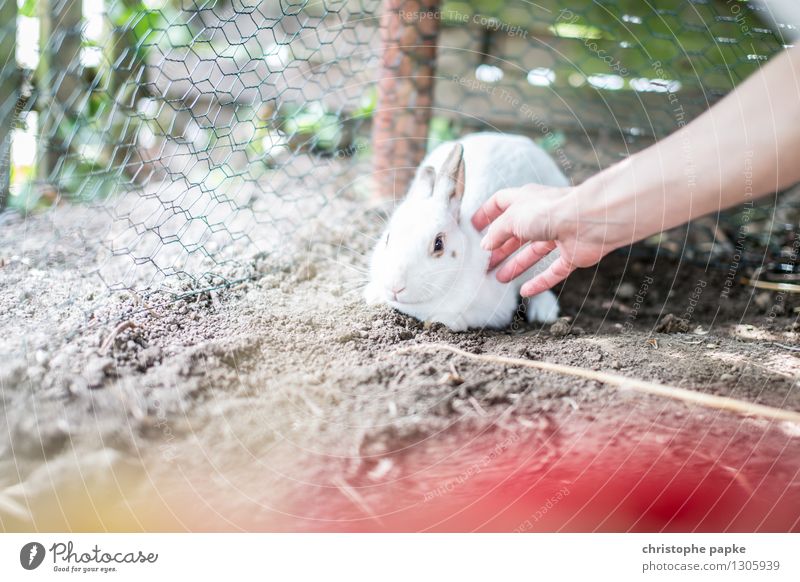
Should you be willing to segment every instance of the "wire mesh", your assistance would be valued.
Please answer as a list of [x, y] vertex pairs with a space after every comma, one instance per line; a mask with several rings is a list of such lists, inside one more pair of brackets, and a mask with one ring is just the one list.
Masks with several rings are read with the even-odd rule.
[[[104, 223], [104, 256], [98, 259], [98, 273], [111, 289], [166, 290], [176, 296], [249, 278], [259, 256], [280, 253], [297, 238], [307, 220], [337, 196], [369, 197], [373, 145], [369, 135], [379, 96], [376, 85], [381, 75], [410, 76], [400, 63], [388, 71], [380, 19], [387, 9], [412, 29], [431, 19], [438, 34], [427, 147], [476, 129], [527, 133], [549, 150], [575, 183], [679, 128], [722, 97], [790, 41], [782, 37], [796, 22], [770, 29], [763, 7], [752, 2], [715, 0], [514, 1], [480, 0], [434, 2], [361, 0], [142, 0], [0, 0], [4, 36], [0, 40], [0, 188], [8, 205], [27, 212], [68, 204], [90, 204]], [[770, 205], [743, 221], [741, 212], [727, 214], [710, 239], [691, 243], [697, 257], [733, 253], [740, 227], [746, 230], [746, 247], [763, 258], [763, 248], [778, 258], [795, 235], [797, 220], [792, 197], [775, 213]], [[398, 143], [408, 137], [402, 122], [391, 128]], [[401, 50], [418, 42], [413, 36], [399, 39]], [[428, 105], [408, 101], [409, 110]]]

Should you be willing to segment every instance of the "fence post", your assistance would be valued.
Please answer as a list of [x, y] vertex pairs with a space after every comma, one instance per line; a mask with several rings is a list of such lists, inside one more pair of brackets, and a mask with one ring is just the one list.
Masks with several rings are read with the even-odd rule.
[[40, 60], [37, 75], [37, 109], [39, 113], [39, 134], [38, 176], [44, 185], [50, 184], [57, 187], [55, 173], [61, 160], [68, 152], [69, 144], [58, 133], [67, 129], [65, 125], [74, 115], [74, 107], [82, 91], [80, 53], [82, 38], [82, 0], [39, 0], [40, 32]]
[[17, 103], [20, 95], [20, 77], [16, 61], [16, 34], [17, 4], [16, 0], [0, 0], [0, 212], [6, 207], [10, 193], [10, 184], [12, 163], [11, 158], [11, 137], [16, 114]]
[[429, 125], [432, 112], [438, 35], [440, 27], [440, 0], [384, 0], [380, 22], [382, 49], [378, 88], [378, 102], [373, 121], [372, 137], [376, 194], [380, 197], [396, 197], [404, 194], [416, 167], [425, 155]]

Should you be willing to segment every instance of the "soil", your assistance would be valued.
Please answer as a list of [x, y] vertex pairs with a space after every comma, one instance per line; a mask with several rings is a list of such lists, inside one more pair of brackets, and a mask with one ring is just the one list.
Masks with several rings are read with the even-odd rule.
[[0, 421], [0, 527], [5, 530], [282, 530], [611, 531], [642, 530], [783, 531], [800, 529], [800, 426], [685, 404], [566, 375], [476, 361], [423, 345], [450, 345], [475, 353], [568, 364], [800, 412], [800, 335], [794, 294], [752, 290], [725, 269], [709, 269], [668, 259], [646, 260], [620, 253], [574, 275], [559, 290], [564, 318], [553, 325], [529, 325], [519, 317], [509, 329], [452, 333], [438, 325], [427, 325], [383, 307], [366, 307], [360, 296], [366, 254], [380, 229], [382, 209], [343, 196], [325, 206], [290, 250], [243, 259], [253, 277], [230, 287], [191, 294], [179, 300], [131, 291], [110, 293], [97, 271], [106, 222], [89, 207], [66, 206], [24, 219], [8, 212], [0, 217], [0, 393], [4, 413]]

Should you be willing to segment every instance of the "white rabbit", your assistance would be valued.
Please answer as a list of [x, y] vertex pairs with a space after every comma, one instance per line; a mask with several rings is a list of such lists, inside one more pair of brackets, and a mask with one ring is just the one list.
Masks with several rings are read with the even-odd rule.
[[[487, 273], [491, 253], [480, 248], [481, 235], [470, 222], [473, 215], [497, 190], [532, 183], [565, 187], [569, 182], [550, 156], [527, 137], [494, 133], [478, 133], [439, 146], [423, 160], [404, 200], [396, 209], [371, 256], [369, 282], [365, 290], [365, 300], [371, 304], [384, 303], [399, 311], [424, 321], [440, 322], [454, 331], [485, 327], [498, 328], [509, 325], [519, 304], [519, 290], [523, 283], [546, 268], [558, 256], [555, 251], [512, 282], [504, 284], [496, 279], [494, 271]], [[558, 300], [550, 290], [528, 299], [527, 315], [528, 321], [553, 322], [558, 316]]]

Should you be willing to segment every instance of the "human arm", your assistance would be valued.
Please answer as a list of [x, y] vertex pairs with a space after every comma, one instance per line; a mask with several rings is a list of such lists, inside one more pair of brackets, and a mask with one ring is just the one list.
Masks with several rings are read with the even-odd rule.
[[536, 295], [566, 278], [575, 268], [592, 266], [611, 251], [696, 218], [781, 189], [800, 181], [800, 46], [782, 52], [697, 119], [656, 144], [603, 171], [575, 188], [552, 188], [534, 185], [498, 191], [472, 218], [477, 230], [490, 226], [481, 244], [492, 253], [491, 268], [521, 249], [497, 271], [498, 280], [510, 281], [557, 247], [561, 255], [547, 269], [522, 287], [522, 296]]

